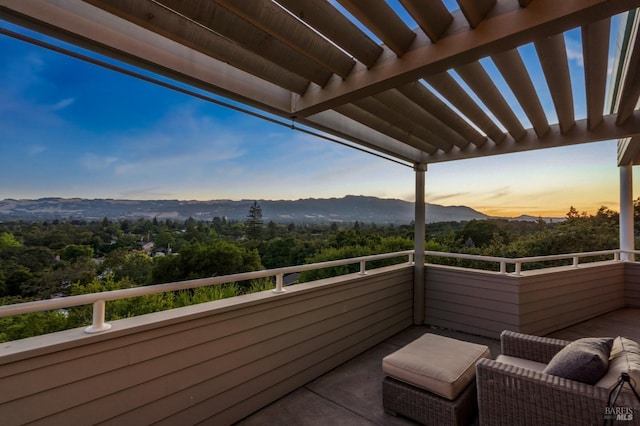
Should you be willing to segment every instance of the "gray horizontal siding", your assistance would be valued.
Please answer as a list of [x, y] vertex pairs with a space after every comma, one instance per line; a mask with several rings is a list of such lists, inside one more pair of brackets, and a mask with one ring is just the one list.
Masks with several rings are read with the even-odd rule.
[[605, 264], [586, 264], [576, 268], [561, 268], [556, 271], [548, 273], [523, 276], [520, 280], [520, 331], [528, 334], [544, 335], [549, 333], [624, 306], [624, 264], [609, 262]]
[[533, 334], [543, 335], [629, 304], [640, 289], [640, 267], [633, 265], [637, 280], [625, 286], [625, 264], [620, 262], [603, 262], [582, 265], [577, 268], [563, 267], [537, 271], [525, 271], [520, 276], [481, 271], [470, 271], [438, 265], [428, 265], [426, 274], [425, 323], [495, 338], [505, 329]]
[[412, 324], [413, 269], [409, 266], [384, 268], [364, 276], [353, 275], [290, 287], [285, 294], [275, 295], [270, 292], [231, 299], [114, 322], [112, 331], [98, 335], [83, 335], [81, 330], [68, 331], [17, 342], [4, 355], [0, 346], [0, 388], [13, 390], [0, 393], [0, 415], [3, 425], [20, 424], [92, 424], [102, 422], [121, 425], [136, 425], [156, 422], [167, 424], [190, 424], [200, 422], [223, 425], [235, 422]]
[[625, 305], [631, 307], [640, 307], [640, 264], [636, 263], [627, 263], [625, 270]]
[[459, 330], [474, 334], [495, 337], [504, 329], [512, 329], [518, 325], [518, 296], [517, 279], [509, 275], [490, 272], [472, 271], [446, 267], [428, 265], [426, 269], [426, 289], [425, 322], [431, 325]]

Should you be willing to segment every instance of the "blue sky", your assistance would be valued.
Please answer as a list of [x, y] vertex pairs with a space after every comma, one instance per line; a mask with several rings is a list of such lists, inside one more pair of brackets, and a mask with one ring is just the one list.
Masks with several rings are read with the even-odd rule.
[[[286, 199], [338, 197], [354, 194], [414, 200], [414, 174], [412, 169], [371, 155], [249, 116], [103, 68], [0, 35], [0, 47], [4, 61], [0, 71], [0, 198], [72, 197], [134, 199]], [[579, 211], [594, 212], [602, 205], [618, 210], [618, 175], [615, 140], [576, 147], [558, 148], [544, 153], [534, 152], [430, 165], [426, 177], [427, 202], [447, 205], [467, 205], [488, 214], [564, 215], [573, 204]], [[575, 33], [566, 36], [572, 71], [581, 76], [581, 54]], [[582, 92], [575, 88], [577, 118], [584, 117]], [[549, 119], [557, 122], [548, 94], [542, 94]], [[509, 97], [511, 93], [500, 79], [495, 81]], [[532, 46], [520, 50], [523, 57], [529, 55]], [[12, 25], [0, 21], [2, 27], [17, 30]], [[482, 63], [491, 71], [490, 60]]]

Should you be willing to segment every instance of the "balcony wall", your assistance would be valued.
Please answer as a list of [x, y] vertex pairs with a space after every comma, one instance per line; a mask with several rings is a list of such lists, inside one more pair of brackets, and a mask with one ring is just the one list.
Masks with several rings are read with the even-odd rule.
[[640, 296], [640, 265], [612, 261], [586, 264], [581, 264], [578, 268], [562, 267], [523, 272], [520, 276], [434, 265], [429, 265], [425, 274], [426, 286], [425, 323], [495, 338], [505, 329], [539, 335], [543, 335], [624, 306], [639, 306]]
[[625, 268], [625, 302], [626, 306], [640, 308], [640, 263], [628, 263]]
[[368, 272], [365, 277], [357, 274], [289, 287], [284, 295], [265, 292], [122, 320], [114, 321], [110, 331], [92, 336], [76, 329], [0, 345], [0, 417], [3, 426], [21, 424], [92, 424], [102, 422], [121, 425], [136, 425], [157, 422], [163, 424], [192, 424], [200, 422], [219, 425], [229, 424], [244, 417], [411, 325], [413, 320], [413, 268], [407, 264]]

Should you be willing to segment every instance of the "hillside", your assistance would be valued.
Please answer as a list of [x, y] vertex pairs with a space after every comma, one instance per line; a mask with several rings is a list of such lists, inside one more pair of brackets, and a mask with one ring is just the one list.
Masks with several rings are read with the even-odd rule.
[[[216, 217], [226, 217], [230, 220], [245, 220], [250, 206], [254, 200], [239, 200], [184, 201], [176, 200], [139, 200], [42, 198], [34, 200], [24, 200], [6, 199], [0, 201], [0, 220], [43, 220], [77, 218], [91, 220], [107, 217], [111, 219], [127, 219], [150, 218], [183, 220], [190, 217], [200, 220], [210, 220]], [[326, 223], [331, 222], [348, 223], [357, 221], [367, 223], [390, 224], [408, 224], [414, 220], [414, 203], [396, 199], [386, 199], [364, 196], [347, 196], [342, 198], [286, 200], [257, 200], [262, 209], [264, 222], [289, 223]], [[489, 218], [487, 216], [466, 206], [443, 206], [435, 204], [428, 204], [426, 210], [427, 222], [458, 221]]]

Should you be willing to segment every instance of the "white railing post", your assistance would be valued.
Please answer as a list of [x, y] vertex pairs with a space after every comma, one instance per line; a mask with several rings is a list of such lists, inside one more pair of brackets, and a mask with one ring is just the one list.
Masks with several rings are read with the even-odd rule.
[[573, 266], [574, 268], [578, 268], [579, 262], [579, 256], [573, 256]]
[[413, 264], [414, 262], [414, 256], [413, 252], [411, 253], [409, 253], [408, 258], [408, 262], [409, 264]]
[[506, 274], [506, 263], [505, 261], [501, 261], [500, 264], [500, 273], [502, 274]]
[[515, 275], [521, 275], [521, 263], [520, 261], [516, 261], [515, 264]]
[[273, 291], [273, 292], [278, 294], [283, 292], [284, 294], [285, 290], [283, 287], [283, 281], [284, 273], [280, 273], [276, 274], [276, 287]]
[[619, 166], [619, 184], [620, 194], [619, 199], [620, 203], [619, 226], [619, 247], [623, 252], [621, 258], [625, 261], [632, 261], [635, 255], [630, 251], [634, 250], [635, 245], [634, 240], [634, 217], [633, 182], [633, 163]]
[[93, 312], [92, 325], [84, 329], [86, 333], [97, 333], [111, 329], [111, 325], [105, 322], [105, 300], [98, 300], [93, 303]]
[[361, 260], [360, 263], [360, 268], [359, 275], [366, 275], [366, 262], [365, 260]]

